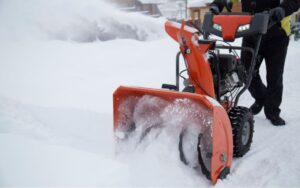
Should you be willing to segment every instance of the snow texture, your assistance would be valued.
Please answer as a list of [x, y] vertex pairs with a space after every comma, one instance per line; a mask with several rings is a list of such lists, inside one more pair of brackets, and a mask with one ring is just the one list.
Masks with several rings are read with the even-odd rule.
[[[162, 21], [137, 14], [119, 12], [103, 1], [89, 0], [46, 0], [0, 0], [0, 134], [0, 187], [16, 186], [20, 187], [81, 186], [114, 187], [212, 187], [211, 183], [200, 173], [180, 162], [178, 151], [178, 137], [174, 137], [170, 128], [158, 133], [156, 129], [144, 138], [144, 142], [131, 152], [116, 155], [112, 113], [112, 94], [119, 85], [133, 85], [156, 88], [160, 88], [162, 83], [174, 83], [175, 67], [175, 57], [179, 45], [164, 34]], [[285, 70], [282, 115], [287, 120], [287, 125], [283, 127], [273, 127], [262, 112], [255, 117], [255, 131], [251, 150], [242, 158], [234, 159], [230, 174], [225, 180], [219, 180], [215, 187], [300, 187], [300, 136], [300, 119], [299, 100], [300, 86], [297, 82], [299, 75], [299, 55], [300, 43], [291, 40], [288, 52]], [[124, 26], [135, 29], [135, 37], [124, 37], [118, 34], [129, 30], [118, 30]], [[247, 92], [240, 100], [241, 105], [248, 106], [254, 101]], [[99, 28], [114, 34], [113, 38], [100, 39], [105, 33], [101, 33]], [[265, 76], [265, 66], [261, 70], [261, 74]], [[182, 117], [180, 112], [174, 119]], [[136, 113], [135, 118], [144, 116]], [[168, 117], [170, 123], [174, 120]]]
[[38, 36], [42, 38], [48, 38], [60, 40], [66, 40], [80, 42], [104, 41], [111, 40], [118, 38], [123, 38], [134, 39], [143, 41], [157, 39], [164, 35], [160, 28], [163, 23], [163, 20], [158, 21], [152, 18], [140, 15], [136, 13], [127, 13], [116, 10], [102, 0], [92, 0], [82, 1], [78, 0], [74, 2], [74, 0], [50, 0], [32, 0], [28, 1], [12, 0], [2, 0], [0, 6], [0, 21], [2, 24], [0, 30], [1, 36], [7, 36], [4, 34], [13, 32], [13, 37], [23, 38], [26, 37]]
[[[183, 137], [184, 141], [182, 146], [184, 155], [188, 165], [195, 168], [199, 166], [197, 148], [199, 134], [206, 135], [204, 136], [201, 147], [203, 153], [211, 153], [212, 149], [212, 118], [211, 111], [205, 108], [203, 105], [188, 99], [175, 99], [172, 101], [167, 101], [158, 97], [147, 95], [140, 97], [128, 97], [123, 100], [118, 108], [119, 118], [117, 121], [117, 126], [116, 135], [117, 146], [116, 150], [118, 154], [134, 152], [137, 148], [141, 148], [145, 149], [149, 144], [153, 144], [154, 142], [163, 143], [165, 138], [172, 139], [172, 144], [166, 144], [168, 149], [171, 145], [175, 150], [178, 146], [179, 140], [179, 136], [183, 131]], [[210, 159], [205, 162], [210, 165]]]

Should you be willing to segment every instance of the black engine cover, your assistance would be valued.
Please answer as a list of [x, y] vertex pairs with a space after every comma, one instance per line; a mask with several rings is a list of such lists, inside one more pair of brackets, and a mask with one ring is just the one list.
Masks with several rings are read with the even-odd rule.
[[236, 68], [236, 59], [234, 55], [228, 54], [219, 54], [219, 63], [221, 78], [224, 78], [226, 75], [227, 74], [235, 70]]

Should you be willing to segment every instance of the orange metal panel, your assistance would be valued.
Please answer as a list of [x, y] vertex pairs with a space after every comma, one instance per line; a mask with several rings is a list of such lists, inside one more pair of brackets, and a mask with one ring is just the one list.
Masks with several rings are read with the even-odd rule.
[[202, 95], [191, 93], [173, 91], [160, 89], [154, 89], [139, 87], [133, 87], [119, 86], [113, 95], [113, 102], [114, 108], [113, 107], [114, 120], [114, 130], [117, 128], [118, 124], [117, 122], [119, 113], [119, 109], [118, 107], [121, 101], [125, 98], [129, 96], [135, 96], [139, 97], [145, 95], [150, 95], [159, 97], [165, 100], [170, 101], [175, 99], [186, 98], [191, 99], [197, 102], [199, 102], [205, 106], [209, 109], [213, 109], [213, 105], [207, 100], [207, 98]]
[[197, 34], [197, 30], [191, 27], [186, 26], [184, 22], [180, 25], [172, 22], [166, 22], [165, 27], [167, 33], [175, 40], [180, 44], [180, 49], [182, 53], [187, 64], [188, 71], [190, 80], [195, 87], [196, 93], [200, 94], [204, 94], [209, 96], [215, 98], [215, 94], [211, 69], [207, 59], [206, 60], [205, 53], [210, 49], [210, 44], [198, 44], [199, 35]]
[[220, 106], [214, 108], [213, 113], [213, 124], [212, 128], [213, 128], [212, 134], [213, 140], [213, 151], [211, 167], [211, 179], [214, 184], [216, 183], [219, 176], [222, 171], [225, 167], [230, 167], [232, 163], [233, 153], [233, 142], [232, 131], [230, 121], [226, 112], [221, 106]]

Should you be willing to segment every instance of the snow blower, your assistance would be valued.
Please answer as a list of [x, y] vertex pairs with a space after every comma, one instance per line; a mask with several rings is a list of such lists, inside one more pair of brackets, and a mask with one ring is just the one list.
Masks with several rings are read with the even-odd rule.
[[[250, 84], [262, 35], [266, 33], [268, 27], [269, 15], [265, 13], [259, 13], [252, 15], [229, 13], [217, 15], [207, 12], [201, 29], [192, 23], [183, 21], [181, 24], [169, 21], [165, 22], [165, 30], [173, 39], [179, 43], [180, 50], [176, 57], [176, 85], [163, 84], [161, 89], [156, 89], [120, 86], [113, 94], [113, 109], [115, 138], [117, 142], [122, 142], [134, 136], [137, 138], [139, 144], [154, 129], [158, 130], [163, 127], [174, 126], [174, 129], [178, 129], [178, 154], [183, 163], [193, 168], [201, 170], [205, 176], [215, 184], [217, 180], [225, 178], [230, 172], [233, 157], [241, 157], [249, 151], [252, 140], [254, 123], [251, 111], [247, 107], [238, 106], [239, 99]], [[258, 40], [255, 48], [250, 48], [230, 45], [236, 38], [257, 35]], [[237, 51], [246, 51], [251, 55], [252, 61], [250, 67], [245, 67], [241, 62]], [[222, 38], [218, 40], [210, 38], [211, 34]], [[183, 86], [178, 83], [183, 79]]]

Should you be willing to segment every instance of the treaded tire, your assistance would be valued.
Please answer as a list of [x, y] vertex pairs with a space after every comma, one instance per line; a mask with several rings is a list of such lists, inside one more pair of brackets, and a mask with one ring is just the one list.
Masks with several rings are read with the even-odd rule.
[[[200, 132], [198, 135], [197, 142], [197, 148], [198, 162], [199, 166], [193, 166], [194, 169], [199, 169], [198, 167], [200, 166], [202, 173], [208, 178], [206, 179], [211, 179], [210, 170], [206, 167], [203, 159], [202, 156], [201, 148], [200, 147], [201, 143], [200, 143], [203, 136]], [[190, 165], [189, 162], [186, 157], [183, 150], [183, 142], [184, 138], [186, 135], [186, 129], [183, 129], [180, 134], [179, 137], [179, 142], [178, 146], [180, 159], [184, 164], [189, 166]], [[210, 157], [211, 159], [211, 156]]]
[[233, 157], [241, 157], [245, 155], [250, 149], [252, 141], [254, 129], [254, 123], [253, 116], [249, 108], [243, 107], [238, 106], [231, 109], [229, 113], [229, 117], [231, 122], [233, 137]]

